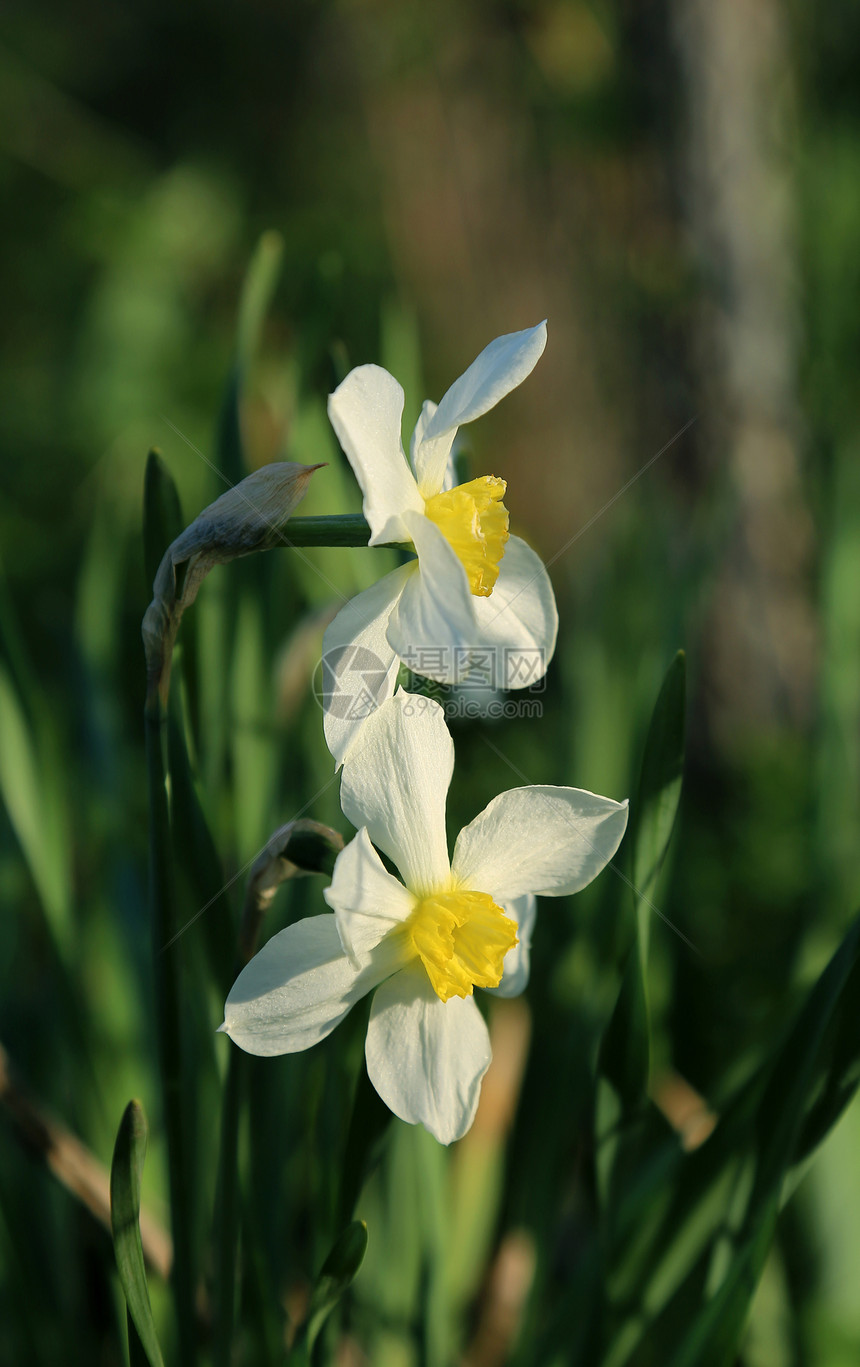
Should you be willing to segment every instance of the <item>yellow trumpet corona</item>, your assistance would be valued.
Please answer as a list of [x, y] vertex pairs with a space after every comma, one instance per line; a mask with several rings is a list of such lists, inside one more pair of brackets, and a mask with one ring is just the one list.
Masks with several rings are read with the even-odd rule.
[[425, 515], [440, 529], [465, 568], [472, 595], [486, 597], [490, 595], [498, 578], [500, 565], [509, 536], [509, 513], [502, 500], [506, 491], [506, 482], [494, 476], [483, 476], [426, 499]]
[[445, 1003], [453, 996], [466, 997], [473, 995], [473, 987], [494, 988], [501, 982], [505, 954], [518, 943], [517, 926], [486, 893], [469, 891], [429, 894], [420, 901], [404, 924], [403, 931], [426, 970], [435, 994]]

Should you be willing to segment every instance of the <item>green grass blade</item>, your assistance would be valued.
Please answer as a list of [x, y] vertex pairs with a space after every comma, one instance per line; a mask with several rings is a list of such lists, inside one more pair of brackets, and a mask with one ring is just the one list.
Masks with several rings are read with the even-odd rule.
[[756, 1185], [750, 1202], [753, 1211], [757, 1200], [766, 1206], [774, 1189], [779, 1190], [790, 1165], [809, 1152], [810, 1133], [823, 1138], [822, 1111], [829, 1118], [839, 1114], [831, 1104], [835, 1092], [846, 1105], [847, 1083], [851, 1080], [850, 1095], [860, 1080], [860, 1031], [857, 1016], [857, 1003], [860, 998], [860, 921], [857, 917], [809, 995], [775, 1060], [760, 1107], [757, 1137], [759, 1158]]
[[251, 362], [258, 347], [264, 321], [273, 298], [283, 264], [284, 244], [282, 236], [274, 230], [268, 230], [262, 234], [254, 253], [244, 283], [239, 308], [239, 317], [237, 333], [237, 358], [241, 367], [246, 368]]
[[[684, 652], [678, 651], [667, 672], [654, 708], [645, 745], [636, 806], [636, 820], [633, 847], [633, 876], [642, 926], [647, 926], [647, 902], [653, 895], [674, 827], [680, 798], [684, 757], [685, 699], [686, 662]], [[647, 929], [643, 938], [647, 948]]]
[[131, 1315], [127, 1308], [126, 1313], [128, 1344], [129, 1367], [147, 1367], [149, 1360]]
[[71, 876], [63, 797], [58, 788], [58, 769], [43, 761], [36, 731], [31, 727], [7, 669], [0, 665], [0, 793], [44, 909], [54, 940], [61, 952], [68, 951], [72, 935]]
[[181, 853], [184, 871], [195, 901], [195, 910], [206, 909], [200, 917], [199, 929], [205, 945], [210, 972], [220, 992], [227, 992], [235, 976], [236, 928], [232, 904], [227, 894], [222, 864], [197, 792], [178, 708], [171, 707], [167, 730], [168, 771], [171, 778], [171, 825], [174, 850]]
[[[149, 689], [144, 713], [149, 825], [149, 909], [160, 1080], [167, 1145], [174, 1258], [173, 1284], [182, 1361], [192, 1365], [196, 1354], [193, 1300], [192, 1225], [193, 1194], [185, 1099], [183, 1015], [177, 946], [171, 942], [178, 928], [165, 755], [166, 716], [158, 690]], [[147, 463], [144, 490], [143, 537], [147, 566], [161, 557], [177, 533], [172, 521], [180, 511], [173, 481], [157, 453], [151, 452]]]
[[183, 1363], [192, 1364], [196, 1357], [193, 1315], [192, 1224], [193, 1196], [185, 1089], [188, 1083], [183, 1073], [184, 1042], [182, 998], [177, 945], [173, 941], [178, 928], [163, 744], [164, 715], [157, 695], [148, 700], [145, 716], [145, 727], [149, 816], [149, 903], [160, 1076], [168, 1156], [172, 1229], [175, 1253], [173, 1283]]
[[621, 1186], [634, 1175], [641, 1153], [650, 1065], [650, 1031], [646, 979], [649, 901], [670, 840], [679, 803], [684, 749], [685, 664], [683, 652], [678, 652], [671, 664], [658, 695], [645, 744], [636, 813], [633, 861], [636, 902], [635, 938], [628, 956], [616, 1004], [599, 1046], [596, 1101], [597, 1181], [607, 1223], [607, 1254], [618, 1240], [613, 1227]]
[[[164, 1367], [152, 1313], [147, 1286], [139, 1224], [141, 1179], [147, 1139], [147, 1124], [140, 1102], [132, 1099], [124, 1112], [117, 1135], [110, 1175], [111, 1223], [117, 1266], [130, 1317], [150, 1367]], [[133, 1363], [135, 1353], [130, 1347], [130, 1355]]]
[[720, 1121], [711, 1140], [684, 1161], [657, 1238], [644, 1250], [636, 1279], [641, 1335], [631, 1352], [618, 1356], [619, 1367], [644, 1367], [657, 1359], [671, 1367], [722, 1367], [732, 1361], [773, 1237], [778, 1213], [799, 1164], [808, 1157], [811, 1139], [820, 1140], [856, 1091], [860, 1076], [860, 1027], [855, 1006], [860, 995], [860, 921], [858, 917], [809, 994], [794, 1023], [761, 1072], [739, 1094]]
[[240, 409], [242, 377], [238, 363], [234, 361], [229, 372], [219, 413], [215, 438], [217, 466], [226, 478], [229, 487], [239, 483], [247, 472], [244, 459]]
[[389, 1132], [392, 1115], [370, 1082], [362, 1057], [359, 1071], [343, 1162], [337, 1217], [342, 1224], [351, 1218], [364, 1183], [379, 1159], [384, 1140]]
[[270, 231], [263, 234], [252, 258], [243, 287], [240, 303], [235, 357], [230, 369], [221, 406], [216, 436], [216, 464], [231, 484], [238, 483], [248, 472], [242, 432], [241, 409], [245, 379], [258, 347], [264, 319], [272, 299], [280, 271], [283, 254], [283, 240], [277, 232]]
[[216, 1273], [215, 1304], [216, 1317], [213, 1356], [214, 1367], [231, 1367], [237, 1285], [237, 1260], [239, 1233], [239, 1181], [238, 1166], [239, 1124], [246, 1057], [240, 1050], [231, 1048], [222, 1103], [220, 1143], [217, 1185], [215, 1269]]

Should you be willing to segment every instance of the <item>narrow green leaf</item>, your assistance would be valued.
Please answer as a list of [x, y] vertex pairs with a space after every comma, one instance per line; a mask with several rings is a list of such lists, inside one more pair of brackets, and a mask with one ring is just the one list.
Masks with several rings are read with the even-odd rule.
[[234, 623], [234, 649], [231, 673], [232, 763], [235, 806], [235, 837], [239, 857], [242, 863], [258, 851], [271, 823], [275, 785], [279, 761], [277, 752], [266, 729], [266, 720], [271, 710], [271, 669], [267, 653], [263, 610], [259, 597], [246, 593], [239, 598]]
[[790, 1163], [800, 1156], [799, 1145], [808, 1151], [809, 1135], [805, 1128], [812, 1117], [812, 1132], [821, 1132], [821, 1118], [815, 1113], [834, 1086], [844, 1096], [849, 1075], [856, 1090], [860, 1052], [860, 1032], [857, 1026], [857, 1004], [860, 992], [860, 920], [858, 916], [813, 988], [775, 1059], [759, 1110], [757, 1133], [759, 1168], [750, 1207], [758, 1200], [767, 1205], [773, 1189], [779, 1190]]
[[32, 697], [37, 693], [38, 686], [35, 672], [30, 661], [21, 628], [9, 588], [2, 560], [0, 557], [0, 650], [8, 663], [11, 675], [21, 696]]
[[389, 1130], [392, 1115], [370, 1082], [362, 1059], [358, 1077], [343, 1161], [338, 1209], [339, 1220], [346, 1221], [352, 1216], [363, 1185], [379, 1158], [383, 1141]]
[[149, 826], [149, 879], [148, 900], [155, 995], [156, 1030], [164, 1122], [167, 1141], [172, 1231], [174, 1242], [174, 1268], [172, 1280], [183, 1367], [191, 1367], [196, 1358], [192, 1235], [196, 1177], [190, 1157], [189, 1100], [183, 1063], [187, 1055], [187, 1032], [177, 947], [174, 941], [178, 926], [163, 734], [166, 720], [158, 691], [148, 693], [144, 714]]
[[[623, 1282], [623, 1262], [626, 1246], [618, 1228], [619, 1208], [625, 1190], [635, 1181], [640, 1168], [649, 1115], [646, 1091], [650, 1062], [649, 1021], [642, 962], [637, 941], [631, 950], [614, 1010], [600, 1044], [595, 1102], [596, 1180], [601, 1209], [605, 1265], [604, 1283], [611, 1300], [620, 1295]], [[622, 1266], [617, 1266], [620, 1253]]]
[[645, 745], [636, 806], [636, 821], [633, 848], [633, 878], [639, 905], [652, 897], [660, 870], [668, 848], [676, 818], [680, 796], [684, 756], [685, 705], [685, 682], [686, 668], [684, 651], [678, 651], [667, 672], [654, 708]]
[[164, 554], [168, 547], [182, 532], [184, 524], [178, 492], [174, 481], [160, 453], [154, 448], [148, 455], [144, 480], [144, 509], [143, 514], [144, 566], [148, 588], [152, 585]]
[[56, 943], [61, 950], [68, 950], [72, 931], [70, 862], [63, 796], [58, 789], [59, 773], [48, 766], [48, 754], [40, 754], [39, 736], [31, 726], [8, 672], [0, 663], [0, 793], [37, 890]]
[[727, 1275], [717, 1294], [711, 1298], [683, 1335], [672, 1357], [663, 1359], [673, 1367], [729, 1367], [735, 1360], [735, 1354], [744, 1323], [773, 1239], [778, 1211], [778, 1196], [774, 1192], [768, 1206], [745, 1241], [740, 1241], [730, 1250]]
[[139, 1224], [141, 1179], [147, 1139], [147, 1127], [144, 1113], [139, 1101], [131, 1100], [124, 1112], [116, 1139], [110, 1175], [111, 1225], [117, 1265], [129, 1313], [150, 1367], [163, 1367], [163, 1361], [154, 1324], [147, 1286]]
[[269, 230], [262, 234], [254, 253], [244, 283], [240, 302], [237, 335], [237, 356], [240, 366], [247, 367], [251, 362], [258, 347], [264, 321], [274, 295], [282, 266], [284, 251], [284, 240], [277, 231]]
[[[860, 918], [856, 919], [810, 993], [788, 1032], [769, 1060], [725, 1110], [712, 1137], [667, 1177], [673, 1193], [652, 1233], [641, 1245], [629, 1284], [636, 1287], [638, 1332], [630, 1349], [616, 1360], [631, 1367], [646, 1367], [655, 1360], [673, 1367], [723, 1367], [732, 1361], [773, 1237], [778, 1213], [802, 1164], [854, 1095], [860, 1080], [860, 1033], [856, 1005], [860, 992]], [[622, 1229], [632, 1232], [643, 1217], [626, 1211]], [[696, 1270], [704, 1265], [708, 1275], [701, 1281]]]
[[650, 1030], [646, 981], [649, 901], [672, 834], [680, 793], [684, 746], [685, 665], [683, 652], [678, 652], [669, 668], [656, 702], [645, 744], [636, 813], [633, 862], [636, 893], [636, 917], [634, 941], [629, 952], [614, 1010], [601, 1040], [598, 1058], [596, 1105], [597, 1170], [598, 1186], [607, 1221], [607, 1253], [615, 1242], [614, 1209], [624, 1182], [636, 1172], [643, 1137], [641, 1123], [646, 1116], [650, 1058]]
[[239, 1049], [231, 1049], [222, 1102], [220, 1145], [217, 1184], [216, 1213], [216, 1318], [213, 1360], [215, 1367], [231, 1367], [237, 1284], [237, 1263], [239, 1236], [239, 1188], [238, 1157], [239, 1125], [246, 1057]]
[[168, 771], [171, 779], [171, 833], [175, 858], [181, 860], [197, 909], [208, 908], [200, 918], [200, 928], [213, 978], [220, 989], [227, 990], [232, 982], [235, 956], [235, 920], [232, 904], [226, 889], [222, 863], [200, 802], [192, 772], [178, 707], [171, 705], [167, 728]]
[[283, 240], [276, 232], [268, 231], [261, 237], [248, 269], [240, 300], [235, 357], [228, 376], [219, 417], [216, 439], [216, 457], [218, 467], [232, 484], [238, 483], [248, 472], [245, 459], [241, 420], [241, 405], [246, 375], [258, 346], [263, 323], [276, 287], [283, 255]]
[[148, 1358], [128, 1308], [126, 1308], [126, 1322], [128, 1342], [129, 1367], [147, 1367]]
[[610, 1085], [622, 1112], [641, 1106], [645, 1098], [650, 1066], [649, 1020], [643, 964], [638, 945], [634, 944], [629, 954], [616, 1003], [601, 1041], [598, 1059], [598, 1076]]

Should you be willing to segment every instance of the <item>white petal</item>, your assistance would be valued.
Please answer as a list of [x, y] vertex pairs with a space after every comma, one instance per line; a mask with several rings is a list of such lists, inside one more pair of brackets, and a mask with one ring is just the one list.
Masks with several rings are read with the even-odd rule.
[[362, 828], [337, 857], [330, 886], [322, 894], [335, 913], [337, 927], [344, 950], [357, 967], [361, 956], [369, 954], [386, 934], [407, 918], [415, 905], [415, 899], [398, 880], [388, 873], [370, 841], [366, 828]]
[[364, 495], [363, 511], [371, 530], [370, 545], [409, 539], [401, 515], [406, 509], [423, 510], [423, 501], [402, 450], [401, 425], [404, 397], [402, 386], [386, 371], [377, 365], [363, 365], [350, 372], [328, 400], [329, 418], [354, 471]]
[[546, 895], [563, 895], [579, 891], [595, 878], [616, 853], [627, 824], [627, 804], [574, 788], [541, 786], [510, 790], [497, 796], [478, 817], [459, 833], [452, 861], [452, 873], [462, 886], [489, 893], [495, 900], [515, 898], [529, 892]]
[[425, 499], [439, 493], [444, 487], [453, 487], [453, 481], [447, 485], [449, 472], [453, 474], [451, 455], [457, 428], [452, 428], [435, 439], [426, 439], [425, 434], [428, 425], [437, 411], [437, 405], [428, 399], [424, 404], [412, 436], [410, 447], [411, 462], [418, 484], [419, 490]]
[[481, 1081], [492, 1059], [488, 1030], [474, 999], [454, 997], [444, 1004], [435, 994], [422, 967], [413, 967], [393, 976], [379, 987], [372, 1003], [366, 1041], [366, 1059], [369, 1078], [386, 1105], [404, 1122], [422, 1124], [440, 1143], [448, 1144], [462, 1137], [471, 1126], [478, 1104]]
[[388, 641], [400, 657], [414, 672], [441, 682], [455, 683], [466, 674], [473, 647], [481, 641], [476, 626], [474, 605], [478, 600], [470, 591], [467, 576], [462, 564], [443, 534], [429, 519], [409, 514], [407, 520], [418, 555], [419, 573], [410, 580], [389, 618]]
[[274, 936], [240, 973], [227, 998], [223, 1029], [243, 1050], [256, 1055], [274, 1055], [297, 1052], [311, 1047], [330, 1033], [360, 997], [367, 993], [386, 974], [365, 964], [359, 971], [345, 957], [333, 915], [323, 914], [294, 923]]
[[417, 895], [447, 886], [450, 872], [445, 824], [445, 802], [453, 768], [454, 750], [441, 707], [433, 700], [399, 691], [366, 720], [344, 763], [340, 801], [346, 817], [358, 828], [366, 825], [371, 841], [395, 862], [408, 888]]
[[423, 434], [428, 441], [477, 418], [487, 412], [529, 375], [542, 354], [546, 344], [546, 321], [536, 327], [497, 338], [485, 348], [467, 370], [444, 395]]
[[505, 954], [503, 978], [497, 988], [487, 989], [494, 995], [509, 998], [520, 995], [527, 985], [530, 971], [530, 954], [532, 934], [536, 917], [537, 902], [533, 894], [500, 902], [504, 912], [518, 924], [518, 943]]
[[394, 693], [399, 662], [386, 637], [390, 614], [410, 578], [418, 574], [416, 561], [386, 575], [347, 603], [326, 630], [323, 639], [322, 674], [322, 698], [324, 710], [324, 732], [327, 745], [339, 766], [367, 716]]
[[555, 649], [558, 626], [558, 616], [554, 593], [545, 567], [537, 554], [520, 538], [511, 535], [506, 545], [498, 579], [490, 597], [474, 597], [474, 610], [477, 626], [477, 641], [484, 651], [492, 647], [495, 653], [494, 681], [498, 687], [510, 689], [528, 686], [544, 676]]

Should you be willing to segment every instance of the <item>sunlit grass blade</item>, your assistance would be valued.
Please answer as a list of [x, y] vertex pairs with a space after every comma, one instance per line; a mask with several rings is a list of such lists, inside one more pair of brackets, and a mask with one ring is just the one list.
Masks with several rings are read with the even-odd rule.
[[7, 670], [0, 662], [0, 793], [41, 901], [50, 930], [61, 953], [69, 950], [72, 932], [71, 872], [64, 799], [59, 787], [60, 769], [54, 765], [50, 747], [40, 747], [38, 734], [32, 726]]
[[40, 899], [56, 949], [67, 965], [73, 946], [73, 876], [68, 804], [63, 779], [64, 771], [51, 712], [32, 667], [0, 564], [0, 800], [5, 806]]
[[646, 740], [634, 815], [633, 876], [644, 943], [647, 950], [648, 899], [653, 897], [657, 881], [673, 833], [680, 797], [684, 757], [686, 663], [684, 651], [678, 651], [665, 677], [654, 708]]
[[[149, 1299], [139, 1225], [141, 1180], [147, 1139], [147, 1124], [140, 1102], [133, 1100], [127, 1106], [121, 1121], [115, 1145], [110, 1177], [111, 1223], [117, 1266], [131, 1321], [150, 1367], [164, 1367]], [[135, 1349], [130, 1326], [130, 1359], [135, 1362]]]
[[489, 1019], [493, 1064], [482, 1085], [481, 1103], [474, 1125], [451, 1152], [448, 1205], [449, 1212], [445, 1220], [446, 1270], [451, 1303], [459, 1313], [477, 1293], [491, 1259], [499, 1212], [505, 1194], [507, 1146], [517, 1107], [531, 1039], [532, 1014], [522, 998], [496, 999], [490, 1006]]
[[241, 367], [247, 367], [251, 362], [258, 346], [265, 318], [272, 301], [281, 271], [284, 253], [284, 241], [279, 232], [270, 229], [263, 233], [258, 242], [247, 272], [240, 301], [237, 334], [237, 358]]

